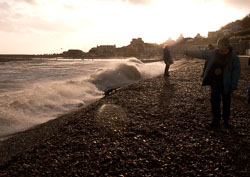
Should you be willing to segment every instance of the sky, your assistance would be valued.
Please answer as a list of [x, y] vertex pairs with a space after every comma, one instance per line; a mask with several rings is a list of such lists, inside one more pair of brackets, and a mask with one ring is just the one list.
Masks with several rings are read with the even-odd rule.
[[146, 43], [164, 43], [168, 38], [177, 39], [182, 33], [184, 37], [194, 37], [199, 33], [206, 38], [208, 31], [216, 31], [226, 24], [245, 17], [250, 11], [250, 0], [0, 0], [0, 54], [45, 54], [60, 53], [69, 49], [79, 49], [85, 52], [98, 45], [116, 45], [116, 47], [127, 46], [133, 38], [141, 37]]

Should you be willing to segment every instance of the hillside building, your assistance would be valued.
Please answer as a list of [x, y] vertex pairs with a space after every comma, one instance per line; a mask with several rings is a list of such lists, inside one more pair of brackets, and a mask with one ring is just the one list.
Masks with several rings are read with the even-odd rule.
[[75, 49], [71, 49], [62, 53], [63, 57], [68, 58], [82, 58], [86, 55], [85, 54], [82, 50]]

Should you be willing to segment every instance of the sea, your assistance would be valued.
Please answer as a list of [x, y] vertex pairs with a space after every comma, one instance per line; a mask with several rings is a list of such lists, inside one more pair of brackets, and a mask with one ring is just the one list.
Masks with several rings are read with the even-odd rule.
[[133, 83], [139, 80], [154, 77], [163, 74], [165, 65], [163, 62], [144, 63], [135, 58], [117, 59], [71, 59], [59, 58], [46, 59], [35, 59], [23, 61], [0, 62], [0, 139], [17, 132], [23, 131], [37, 125], [56, 118], [61, 115], [88, 105], [104, 97], [104, 92], [110, 89], [119, 87]]

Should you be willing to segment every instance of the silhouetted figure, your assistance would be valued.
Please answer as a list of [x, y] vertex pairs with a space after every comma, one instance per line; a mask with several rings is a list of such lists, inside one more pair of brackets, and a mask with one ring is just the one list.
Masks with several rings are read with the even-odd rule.
[[248, 88], [248, 104], [250, 104], [250, 85]]
[[172, 63], [173, 65], [173, 61], [171, 56], [170, 53], [168, 46], [166, 45], [163, 50], [163, 59], [166, 65], [165, 67], [164, 76], [167, 77], [169, 76], [169, 68]]
[[186, 54], [195, 58], [208, 59], [207, 67], [205, 69], [202, 86], [211, 85], [211, 95], [210, 99], [213, 116], [213, 120], [211, 124], [211, 128], [216, 128], [220, 126], [221, 111], [220, 107], [221, 99], [223, 104], [223, 113], [222, 115], [224, 120], [224, 124], [227, 128], [229, 125], [228, 123], [230, 116], [231, 95], [235, 89], [236, 90], [238, 82], [240, 75], [240, 61], [237, 55], [233, 52], [228, 39], [226, 38], [222, 38], [217, 41], [218, 49], [210, 51], [207, 50], [203, 51], [187, 51]]
[[[205, 70], [207, 66], [208, 60], [206, 59], [204, 64], [203, 71], [201, 77], [205, 76], [204, 75]], [[212, 44], [208, 44], [207, 50], [214, 50], [215, 48]]]

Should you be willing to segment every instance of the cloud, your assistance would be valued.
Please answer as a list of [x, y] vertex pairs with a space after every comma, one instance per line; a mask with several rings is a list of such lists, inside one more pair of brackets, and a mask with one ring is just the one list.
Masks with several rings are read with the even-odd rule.
[[[14, 0], [7, 2], [0, 2], [0, 31], [11, 33], [15, 33], [40, 32], [55, 32], [59, 33], [64, 32], [71, 32], [76, 30], [74, 24], [70, 21], [65, 20], [62, 18], [48, 18], [46, 8], [38, 5], [35, 0]], [[72, 6], [63, 7], [69, 9], [75, 8]]]
[[0, 21], [0, 31], [18, 33], [24, 33], [37, 31], [42, 32], [68, 32], [72, 32], [76, 30], [74, 26], [68, 23], [61, 19], [50, 20], [41, 18], [40, 16], [31, 16], [19, 14], [18, 15], [17, 13], [12, 15], [5, 18], [1, 18]]
[[12, 30], [13, 27], [12, 26], [10, 22], [9, 21], [9, 16], [12, 14], [11, 9], [9, 4], [5, 2], [1, 3], [0, 1], [0, 31], [5, 31]]
[[1, 11], [4, 10], [5, 11], [10, 9], [10, 5], [6, 2], [2, 2], [2, 4], [0, 1], [0, 7]]
[[36, 3], [37, 5], [36, 0], [15, 0], [17, 4], [18, 3], [23, 2], [27, 3], [31, 5], [36, 5]]
[[96, 1], [107, 2], [113, 2], [118, 1], [123, 2], [127, 2], [133, 5], [148, 5], [154, 0], [98, 0]]
[[124, 2], [129, 2], [130, 4], [139, 5], [146, 5], [150, 4], [152, 0], [121, 0]]
[[231, 6], [232, 7], [239, 9], [245, 9], [246, 11], [250, 11], [250, 1], [248, 0], [223, 0], [224, 2], [225, 3]]
[[14, 31], [14, 28], [12, 24], [8, 21], [0, 20], [0, 31], [8, 32], [13, 31]]
[[40, 31], [57, 32], [71, 32], [75, 30], [74, 27], [66, 23], [65, 21], [61, 20], [54, 20], [52, 21], [44, 20], [39, 17], [31, 17], [28, 24], [24, 24], [22, 25], [26, 25], [32, 30]]
[[64, 4], [63, 7], [68, 10], [76, 10], [76, 7], [73, 6], [68, 4]]
[[250, 10], [250, 0], [194, 0], [194, 2], [202, 4], [206, 3], [215, 2], [220, 2], [225, 4], [226, 5], [227, 5], [232, 8], [238, 9], [242, 11], [243, 10], [247, 12], [249, 12]]

